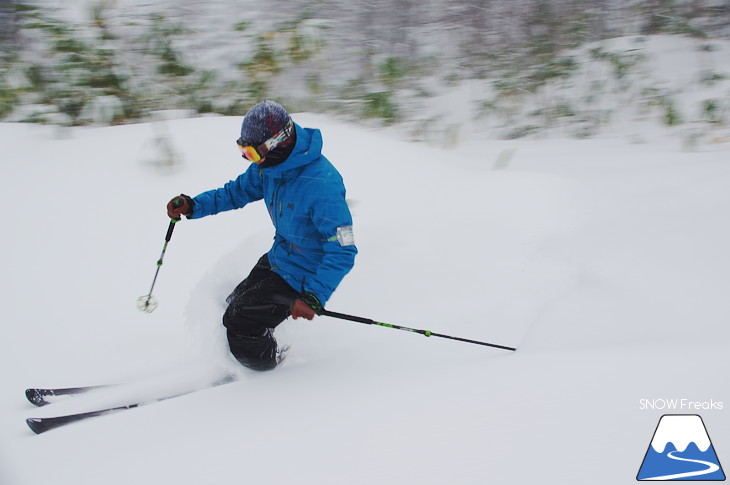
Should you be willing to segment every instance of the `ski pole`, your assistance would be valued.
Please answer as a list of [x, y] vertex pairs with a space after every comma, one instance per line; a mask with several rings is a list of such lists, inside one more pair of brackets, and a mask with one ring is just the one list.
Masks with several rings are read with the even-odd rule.
[[[137, 301], [138, 310], [150, 313], [156, 309], [158, 305], [158, 300], [151, 295], [154, 288], [160, 269], [163, 264], [163, 260], [176, 223], [180, 221], [180, 219], [171, 219], [169, 223], [164, 243], [161, 254], [157, 262], [157, 267], [150, 290], [148, 294], [140, 297]], [[173, 207], [177, 208], [182, 206], [184, 202], [180, 197], [173, 199]]]
[[374, 325], [406, 331], [423, 335], [427, 337], [439, 337], [464, 342], [486, 346], [512, 351], [516, 351], [516, 348], [490, 343], [446, 335], [426, 330], [415, 329], [403, 326], [380, 322], [371, 319], [344, 314], [321, 309], [316, 314], [370, 325]]

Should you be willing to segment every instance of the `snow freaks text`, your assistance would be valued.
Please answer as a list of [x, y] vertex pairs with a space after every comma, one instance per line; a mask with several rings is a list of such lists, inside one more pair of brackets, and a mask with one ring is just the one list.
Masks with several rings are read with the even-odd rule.
[[654, 410], [688, 412], [706, 410], [721, 410], [725, 407], [723, 402], [712, 399], [708, 401], [696, 401], [684, 398], [642, 398], [639, 402], [639, 410]]

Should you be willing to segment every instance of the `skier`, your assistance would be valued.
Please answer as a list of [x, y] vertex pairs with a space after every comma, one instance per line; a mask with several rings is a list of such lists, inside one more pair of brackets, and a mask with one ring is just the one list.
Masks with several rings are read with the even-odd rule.
[[243, 157], [252, 163], [246, 171], [220, 188], [201, 193], [193, 198], [183, 194], [172, 199], [167, 206], [168, 217], [178, 220], [183, 215], [191, 220], [242, 207], [253, 201], [264, 199], [276, 232], [273, 245], [259, 260], [250, 273], [226, 299], [228, 306], [221, 320], [227, 331], [230, 351], [241, 364], [254, 370], [270, 370], [278, 365], [277, 343], [273, 335], [273, 329], [289, 316], [311, 320], [324, 305], [343, 278], [352, 268], [357, 251], [353, 236], [351, 215], [345, 200], [345, 189], [341, 175], [322, 154], [322, 136], [318, 129], [303, 128], [293, 121], [283, 106], [269, 99], [255, 105], [245, 114], [237, 143]]

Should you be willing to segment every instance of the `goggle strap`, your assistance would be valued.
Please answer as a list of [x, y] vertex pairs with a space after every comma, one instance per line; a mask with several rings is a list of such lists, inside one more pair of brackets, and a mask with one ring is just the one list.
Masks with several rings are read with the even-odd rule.
[[277, 133], [272, 137], [267, 140], [261, 145], [256, 149], [262, 158], [269, 152], [278, 146], [282, 142], [286, 140], [291, 136], [291, 132], [293, 128], [293, 123], [290, 118], [286, 125]]

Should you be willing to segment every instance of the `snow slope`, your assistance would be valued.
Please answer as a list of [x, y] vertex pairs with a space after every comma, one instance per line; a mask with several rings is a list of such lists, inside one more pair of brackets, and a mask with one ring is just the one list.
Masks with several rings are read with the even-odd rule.
[[[694, 152], [681, 152], [681, 141], [656, 134], [648, 144], [629, 144], [622, 139], [474, 142], [449, 150], [399, 141], [391, 133], [365, 130], [309, 114], [298, 114], [298, 123], [323, 129], [325, 152], [346, 178], [359, 251], [355, 267], [329, 302], [328, 309], [453, 335], [518, 347], [515, 353], [320, 317], [311, 322], [287, 321], [276, 330], [281, 341], [293, 344], [289, 360], [274, 372], [256, 374], [242, 369], [228, 356], [220, 322], [226, 296], [270, 244], [273, 231], [262, 205], [177, 225], [155, 291], [161, 305], [152, 315], [137, 312], [134, 300], [148, 291], [167, 224], [163, 206], [172, 195], [216, 188], [245, 169], [234, 145], [240, 119], [213, 117], [104, 128], [57, 129], [45, 126], [0, 124], [0, 188], [3, 198], [0, 369], [0, 484], [7, 485], [153, 484], [196, 485], [203, 483], [352, 484], [633, 483], [659, 417], [669, 410], [641, 409], [641, 399], [681, 398], [694, 402], [724, 401], [725, 409], [679, 409], [673, 411], [702, 414], [721, 462], [730, 462], [730, 401], [724, 376], [730, 360], [728, 331], [730, 170], [728, 142], [702, 145]], [[232, 371], [240, 377], [236, 382], [110, 416], [101, 417], [36, 436], [23, 424], [25, 418], [83, 411], [104, 404], [182, 391]], [[22, 397], [25, 387], [82, 385], [109, 382], [128, 383], [120, 389], [36, 409]], [[154, 140], [165, 132], [181, 165], [163, 166], [156, 162], [168, 156]]]

